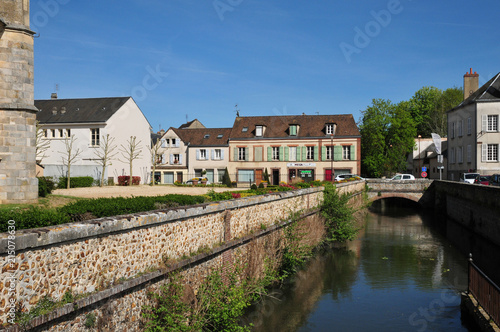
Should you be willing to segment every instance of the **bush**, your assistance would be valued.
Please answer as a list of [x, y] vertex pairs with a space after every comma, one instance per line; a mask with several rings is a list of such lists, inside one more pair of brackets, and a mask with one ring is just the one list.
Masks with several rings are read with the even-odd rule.
[[252, 184], [251, 187], [252, 190], [257, 190], [258, 188], [256, 184]]
[[348, 206], [349, 196], [344, 194], [340, 196], [336, 191], [336, 187], [330, 184], [331, 185], [325, 186], [323, 203], [321, 207], [321, 213], [324, 218], [327, 232], [327, 240], [330, 241], [346, 242], [355, 238], [358, 231], [354, 223], [354, 218], [353, 216], [354, 210]]
[[222, 183], [228, 187], [232, 187], [232, 183], [230, 177], [227, 167], [226, 167], [224, 171], [224, 174], [222, 179]]
[[[94, 178], [89, 176], [84, 176], [86, 177], [71, 177], [70, 180], [70, 188], [93, 187], [92, 186], [94, 182]], [[57, 187], [62, 189], [67, 188], [67, 177], [60, 177], [59, 180]]]
[[295, 187], [302, 188], [307, 188], [311, 187], [310, 183], [306, 182], [301, 182], [294, 184], [297, 186]]
[[45, 209], [32, 207], [32, 208], [25, 210], [0, 210], [0, 232], [6, 232], [8, 229], [8, 220], [15, 220], [16, 229], [27, 229], [51, 226], [52, 225], [57, 225], [70, 222], [69, 216], [54, 209]]
[[52, 192], [55, 188], [55, 184], [51, 177], [38, 177], [38, 193], [39, 197], [46, 197], [47, 195], [52, 193]]
[[[121, 186], [127, 186], [129, 185], [130, 177], [131, 176], [118, 176], [118, 185]], [[140, 183], [140, 179], [142, 179], [138, 176], [133, 176], [132, 179], [132, 185], [139, 185]]]

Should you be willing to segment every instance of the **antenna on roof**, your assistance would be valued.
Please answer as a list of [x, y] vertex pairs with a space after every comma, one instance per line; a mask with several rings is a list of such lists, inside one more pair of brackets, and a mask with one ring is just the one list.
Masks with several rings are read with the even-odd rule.
[[188, 121], [188, 114], [186, 114], [186, 124]]
[[318, 110], [316, 113], [318, 116], [320, 114]]
[[239, 117], [240, 117], [238, 106], [238, 104], [235, 105], [236, 116]]

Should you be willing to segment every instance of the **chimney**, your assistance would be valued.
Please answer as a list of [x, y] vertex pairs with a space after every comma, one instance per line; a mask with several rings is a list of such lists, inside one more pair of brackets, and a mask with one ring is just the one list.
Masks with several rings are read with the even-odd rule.
[[51, 93], [51, 99], [57, 99], [58, 98], [57, 93]]
[[464, 76], [464, 83], [463, 87], [464, 93], [464, 100], [466, 99], [476, 91], [478, 90], [479, 86], [479, 76], [476, 72], [472, 73], [472, 68], [470, 68], [470, 72], [466, 73]]
[[165, 130], [163, 129], [162, 129], [157, 133], [160, 134], [162, 137], [165, 133]]

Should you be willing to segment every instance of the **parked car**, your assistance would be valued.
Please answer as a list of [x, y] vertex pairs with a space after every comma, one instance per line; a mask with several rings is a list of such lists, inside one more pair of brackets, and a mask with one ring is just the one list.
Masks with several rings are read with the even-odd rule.
[[411, 174], [397, 174], [392, 178], [389, 180], [415, 180], [415, 177]]
[[480, 175], [478, 175], [474, 180], [474, 184], [490, 185], [490, 176]]
[[193, 184], [193, 180], [197, 179], [198, 180], [198, 184], [201, 184], [202, 181], [205, 180], [207, 185], [211, 184], [211, 182], [205, 177], [206, 178], [202, 177], [195, 177], [191, 179], [186, 181], [185, 184], [191, 185]]
[[359, 178], [361, 180], [366, 180], [358, 175], [354, 174], [340, 174], [335, 177], [335, 181], [339, 181], [348, 179], [353, 178]]
[[476, 177], [480, 175], [479, 173], [463, 173], [460, 177], [459, 182], [461, 182], [473, 184]]
[[490, 176], [489, 185], [494, 186], [500, 186], [500, 174], [494, 174]]

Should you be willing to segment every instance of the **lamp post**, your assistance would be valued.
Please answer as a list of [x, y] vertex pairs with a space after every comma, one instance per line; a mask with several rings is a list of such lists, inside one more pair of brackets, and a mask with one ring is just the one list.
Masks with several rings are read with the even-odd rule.
[[333, 134], [330, 135], [331, 139], [330, 153], [331, 165], [331, 181], [333, 184], [334, 180], [333, 163]]
[[[420, 143], [421, 135], [418, 135], [419, 147], [419, 152], [418, 156], [419, 160], [419, 168], [417, 174], [418, 176], [418, 174], [421, 170], [421, 162], [420, 147]], [[420, 176], [421, 178], [421, 175]]]

